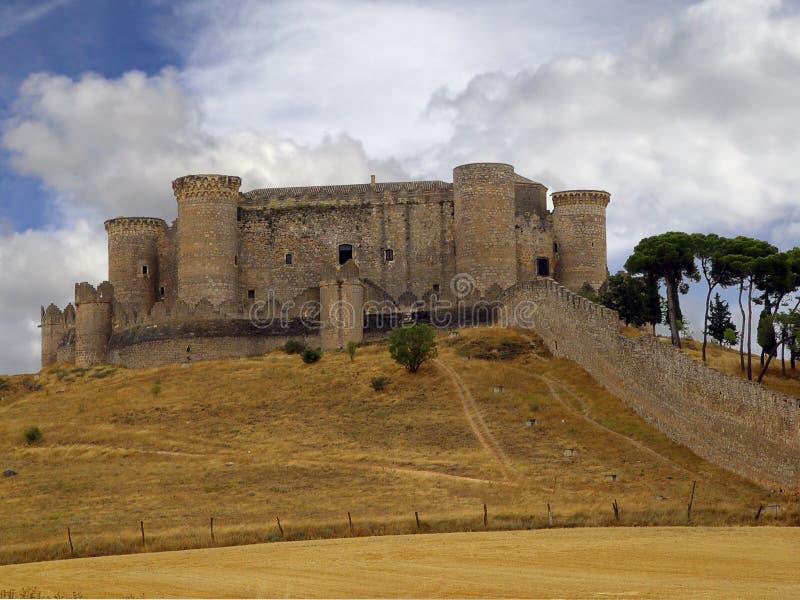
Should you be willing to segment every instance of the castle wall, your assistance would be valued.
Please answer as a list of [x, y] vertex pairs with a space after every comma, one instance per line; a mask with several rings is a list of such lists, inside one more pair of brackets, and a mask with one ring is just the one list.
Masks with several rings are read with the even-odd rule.
[[159, 238], [158, 243], [159, 277], [157, 289], [157, 301], [166, 303], [170, 306], [178, 297], [178, 277], [177, 266], [178, 244], [177, 226], [174, 222], [171, 226], [167, 227]]
[[552, 277], [557, 268], [556, 257], [554, 250], [554, 235], [551, 218], [541, 219], [529, 213], [528, 215], [518, 215], [515, 220], [516, 276], [518, 281], [527, 281], [538, 278], [537, 259], [546, 259], [548, 263], [549, 276]]
[[[265, 300], [269, 290], [273, 290], [277, 301], [284, 302], [295, 299], [309, 289], [318, 287], [332, 266], [338, 263], [339, 244], [351, 244], [363, 279], [368, 279], [385, 291], [397, 302], [407, 292], [420, 299], [432, 291], [435, 285], [445, 289], [454, 273], [452, 193], [448, 186], [411, 186], [387, 188], [359, 195], [341, 192], [328, 201], [308, 202], [301, 198], [293, 202], [273, 202], [263, 206], [243, 205], [241, 211], [239, 257], [239, 299], [247, 300], [248, 290], [253, 290], [256, 300]], [[387, 260], [386, 250], [392, 250], [393, 260]], [[286, 254], [291, 254], [292, 264], [286, 264]]]
[[162, 365], [258, 355], [283, 346], [287, 339], [298, 339], [315, 346], [320, 346], [319, 328], [298, 318], [285, 322], [255, 323], [247, 319], [215, 319], [217, 320], [174, 322], [156, 326], [140, 326], [113, 333], [108, 342], [108, 362], [130, 368], [144, 368]]
[[363, 316], [364, 296], [364, 288], [359, 279], [358, 269], [353, 261], [349, 261], [339, 269], [332, 278], [320, 283], [320, 315], [321, 329], [320, 333], [322, 348], [328, 350], [346, 347], [349, 342], [359, 343], [363, 340], [364, 320]]
[[495, 285], [503, 289], [515, 284], [517, 269], [516, 257], [511, 246], [514, 242], [515, 186], [515, 174], [512, 166], [498, 163], [475, 163], [458, 166], [453, 171], [454, 207], [454, 227], [456, 247], [456, 267], [458, 272], [470, 275], [474, 279], [477, 290], [483, 294]]
[[776, 488], [800, 489], [800, 400], [765, 388], [757, 384], [723, 374], [695, 361], [683, 352], [648, 335], [633, 340], [620, 334], [617, 313], [592, 303], [552, 281], [520, 283], [505, 294], [510, 324], [532, 328], [541, 336], [553, 354], [571, 359], [584, 368], [602, 385], [624, 401], [646, 420], [674, 440], [688, 447], [700, 456], [751, 480]]

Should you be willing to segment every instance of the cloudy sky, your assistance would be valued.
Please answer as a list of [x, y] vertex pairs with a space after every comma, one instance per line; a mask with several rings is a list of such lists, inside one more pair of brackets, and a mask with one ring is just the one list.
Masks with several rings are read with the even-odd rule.
[[471, 161], [503, 161], [552, 189], [602, 188], [613, 194], [608, 213], [609, 267], [617, 270], [641, 237], [671, 229], [750, 235], [767, 239], [784, 249], [797, 245], [800, 227], [800, 3], [774, 0], [713, 0], [697, 3], [679, 0], [449, 1], [169, 2], [165, 0], [0, 0], [0, 332], [0, 373], [38, 370], [39, 305], [70, 302], [75, 281], [101, 281], [107, 272], [104, 219], [120, 215], [176, 217], [170, 180], [190, 172], [220, 172], [243, 176], [243, 189], [268, 186], [364, 182], [374, 172], [380, 180], [427, 178], [452, 180], [452, 166]]

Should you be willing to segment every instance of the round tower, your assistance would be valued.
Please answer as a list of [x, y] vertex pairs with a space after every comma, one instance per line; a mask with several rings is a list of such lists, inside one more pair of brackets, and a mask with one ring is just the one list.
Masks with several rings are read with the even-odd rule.
[[158, 244], [166, 229], [166, 224], [163, 220], [154, 218], [127, 218], [119, 217], [105, 222], [105, 226], [108, 236], [109, 281], [113, 286], [116, 300], [122, 305], [139, 307], [148, 312], [158, 297], [157, 292], [160, 274]]
[[587, 284], [596, 291], [604, 284], [607, 278], [606, 217], [606, 207], [610, 200], [609, 192], [593, 190], [572, 190], [552, 193], [554, 235], [558, 248], [558, 258], [554, 276], [556, 280], [577, 293]]
[[41, 307], [41, 368], [57, 363], [57, 351], [62, 338], [66, 330], [65, 314], [54, 304], [50, 304], [47, 308]]
[[113, 287], [107, 282], [100, 284], [96, 289], [86, 282], [76, 284], [75, 293], [76, 316], [75, 329], [75, 366], [84, 368], [107, 363], [108, 343], [111, 334], [112, 324], [112, 303], [114, 299]]
[[178, 297], [190, 306], [205, 298], [215, 305], [228, 301], [235, 301], [237, 297], [237, 258], [238, 238], [237, 217], [238, 195], [241, 179], [233, 176], [207, 174], [185, 176], [173, 181], [173, 188], [178, 206], [178, 250], [177, 255]]
[[[454, 231], [456, 251], [456, 270], [463, 279], [469, 277], [468, 281], [482, 294], [495, 284], [504, 289], [516, 283], [516, 258], [514, 249], [515, 175], [512, 165], [497, 163], [474, 163], [457, 166], [453, 171], [454, 209]], [[462, 283], [462, 287], [456, 292], [460, 295], [467, 295]]]

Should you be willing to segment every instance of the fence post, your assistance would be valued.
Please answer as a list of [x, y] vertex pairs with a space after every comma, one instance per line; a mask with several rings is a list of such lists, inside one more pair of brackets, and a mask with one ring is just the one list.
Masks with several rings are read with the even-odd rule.
[[691, 518], [691, 513], [693, 502], [695, 492], [696, 482], [697, 481], [693, 481], [693, 483], [689, 501], [687, 507], [687, 523], [690, 522]]
[[419, 516], [417, 511], [415, 511], [415, 515], [416, 525], [417, 530], [421, 529], [420, 528], [420, 525]]
[[141, 534], [142, 544], [143, 548], [146, 544], [145, 543], [145, 537], [144, 526], [143, 521], [140, 521]]
[[210, 530], [211, 540], [213, 544], [215, 542], [214, 529], [214, 516], [210, 517]]
[[483, 508], [483, 519], [484, 529], [488, 528], [488, 510], [487, 505], [488, 504], [484, 503]]
[[350, 534], [352, 535], [353, 533], [353, 527], [351, 515], [350, 511], [347, 512], [349, 525]]
[[614, 515], [616, 520], [619, 521], [619, 512], [618, 503], [616, 499], [615, 498], [612, 504]]
[[277, 526], [278, 526], [282, 539], [284, 536], [284, 531], [281, 524], [280, 520], [278, 516], [276, 516]]
[[71, 537], [71, 531], [69, 527], [67, 528], [68, 536], [68, 540], [70, 549], [70, 553], [74, 558], [74, 550], [73, 543]]

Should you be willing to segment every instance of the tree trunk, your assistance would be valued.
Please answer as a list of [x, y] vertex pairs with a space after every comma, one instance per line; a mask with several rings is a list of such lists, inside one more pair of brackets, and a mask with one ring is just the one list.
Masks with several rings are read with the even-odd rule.
[[772, 359], [774, 355], [773, 353], [769, 354], [766, 362], [764, 366], [761, 370], [758, 376], [757, 381], [760, 384], [763, 378], [763, 377], [767, 370]]
[[785, 343], [782, 342], [781, 347], [781, 365], [782, 375], [785, 379], [786, 375], [785, 354]]
[[740, 361], [740, 367], [741, 371], [745, 371], [744, 358], [744, 343], [746, 319], [744, 307], [742, 303], [742, 295], [744, 282], [743, 278], [740, 282], [738, 301], [742, 318], [742, 320], [739, 347]]
[[711, 294], [714, 287], [715, 286], [709, 285], [706, 299], [704, 319], [703, 335], [702, 354], [702, 358], [703, 362], [706, 362], [706, 357], [707, 339], [708, 333], [707, 329], [708, 323]]
[[671, 334], [672, 345], [680, 349], [681, 345], [677, 324], [677, 321], [675, 311], [674, 300], [672, 292], [672, 284], [670, 276], [666, 276], [665, 279], [668, 310], [668, 317]]
[[747, 333], [747, 376], [748, 380], [752, 380], [752, 326], [752, 297], [753, 281], [751, 277], [749, 282], [748, 291], [748, 317], [747, 326], [748, 324]]

